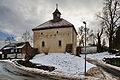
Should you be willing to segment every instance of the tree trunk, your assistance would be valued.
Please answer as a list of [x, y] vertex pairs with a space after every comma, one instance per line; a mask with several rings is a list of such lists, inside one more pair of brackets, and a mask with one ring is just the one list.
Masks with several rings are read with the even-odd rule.
[[98, 53], [101, 52], [101, 41], [100, 36], [98, 36], [98, 40], [97, 51]]
[[109, 40], [109, 47], [108, 52], [111, 53], [112, 49], [112, 35], [110, 35]]

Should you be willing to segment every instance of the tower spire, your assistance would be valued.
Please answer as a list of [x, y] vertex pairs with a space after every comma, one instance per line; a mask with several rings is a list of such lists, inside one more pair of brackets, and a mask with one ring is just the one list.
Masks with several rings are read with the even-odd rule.
[[58, 8], [58, 4], [56, 4], [56, 9], [53, 13], [53, 20], [60, 20], [61, 13], [59, 12]]
[[56, 4], [56, 9], [58, 9], [58, 4]]

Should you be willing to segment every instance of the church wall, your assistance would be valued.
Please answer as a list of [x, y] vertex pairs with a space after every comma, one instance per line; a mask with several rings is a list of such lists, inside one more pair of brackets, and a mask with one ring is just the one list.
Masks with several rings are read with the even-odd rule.
[[72, 35], [73, 42], [72, 40], [73, 48], [73, 54], [76, 55], [76, 51], [77, 43], [77, 35], [73, 29], [72, 28], [73, 36]]
[[[73, 49], [73, 53], [77, 52], [76, 51], [76, 41], [77, 37], [76, 39], [76, 34], [72, 27], [68, 27], [70, 28], [60, 28], [52, 29], [40, 30], [34, 31], [34, 37], [33, 35], [34, 39], [33, 37], [34, 41], [34, 47], [37, 48], [38, 48], [41, 53], [47, 51], [49, 51], [49, 53], [64, 53], [66, 48], [66, 44], [73, 44], [74, 48]], [[42, 43], [44, 40], [44, 47], [42, 47]], [[59, 46], [59, 41], [61, 41], [61, 46]]]

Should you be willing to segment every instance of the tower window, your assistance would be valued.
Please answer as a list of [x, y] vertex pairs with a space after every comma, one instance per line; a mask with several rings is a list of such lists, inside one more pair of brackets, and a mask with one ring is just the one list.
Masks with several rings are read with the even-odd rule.
[[58, 34], [58, 30], [56, 33]]
[[42, 31], [41, 34], [42, 35], [43, 35]]
[[62, 46], [62, 42], [63, 41], [59, 40], [59, 46]]
[[44, 47], [45, 46], [45, 42], [43, 40], [42, 42], [42, 47]]

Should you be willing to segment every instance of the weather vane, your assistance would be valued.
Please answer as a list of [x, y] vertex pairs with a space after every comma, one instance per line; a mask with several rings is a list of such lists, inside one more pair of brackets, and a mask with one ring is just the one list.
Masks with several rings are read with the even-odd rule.
[[58, 4], [56, 4], [56, 9], [58, 9]]

